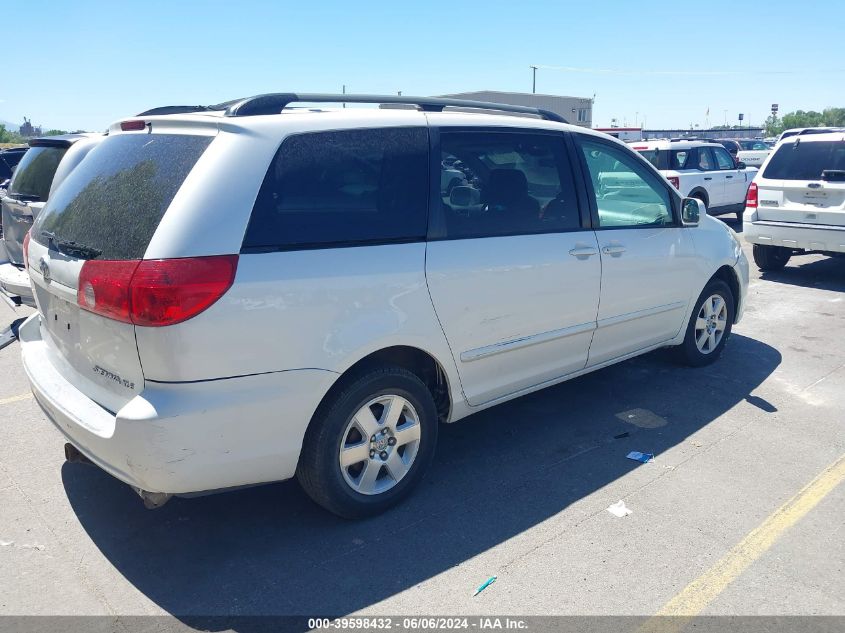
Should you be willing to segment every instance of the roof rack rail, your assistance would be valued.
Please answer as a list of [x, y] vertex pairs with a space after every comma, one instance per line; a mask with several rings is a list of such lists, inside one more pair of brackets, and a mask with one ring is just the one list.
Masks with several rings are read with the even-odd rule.
[[389, 95], [347, 94], [293, 93], [273, 93], [254, 96], [233, 102], [226, 108], [225, 116], [233, 117], [278, 114], [291, 103], [348, 103], [395, 104], [416, 106], [421, 110], [427, 112], [441, 112], [445, 108], [459, 108], [485, 110], [536, 116], [546, 120], [564, 123], [569, 123], [565, 118], [553, 112], [535, 107], [448, 98], [422, 97], [412, 97]]
[[217, 104], [205, 106], [201, 105], [191, 106], [193, 105], [177, 105], [156, 107], [139, 113], [135, 116], [151, 116], [189, 113], [226, 110], [231, 105], [242, 100], [236, 99]]

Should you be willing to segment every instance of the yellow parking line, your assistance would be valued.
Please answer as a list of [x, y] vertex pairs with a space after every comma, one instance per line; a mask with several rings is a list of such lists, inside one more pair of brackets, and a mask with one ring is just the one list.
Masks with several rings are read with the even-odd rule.
[[31, 392], [29, 393], [22, 394], [4, 399], [0, 399], [0, 406], [28, 399], [33, 397]]
[[[691, 618], [701, 613], [726, 587], [740, 576], [746, 569], [769, 549], [786, 531], [800, 520], [845, 479], [845, 453], [800, 491], [780, 507], [729, 551], [725, 556], [663, 606], [657, 613], [655, 618], [648, 621], [641, 627], [641, 631], [658, 631], [665, 633], [682, 630]], [[662, 619], [658, 616], [677, 616], [672, 618]]]

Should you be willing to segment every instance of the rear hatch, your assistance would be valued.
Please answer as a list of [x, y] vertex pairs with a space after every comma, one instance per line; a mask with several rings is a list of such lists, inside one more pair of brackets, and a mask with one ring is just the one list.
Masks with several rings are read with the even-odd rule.
[[2, 200], [2, 220], [4, 245], [10, 262], [19, 266], [23, 265], [22, 245], [24, 237], [31, 227], [34, 219], [45, 205], [56, 170], [71, 143], [67, 141], [52, 141], [48, 139], [41, 139], [32, 142], [32, 146], [23, 156], [15, 171], [8, 188], [7, 194]]
[[112, 134], [95, 147], [58, 188], [32, 227], [27, 256], [37, 305], [42, 318], [42, 333], [52, 362], [69, 382], [108, 410], [115, 412], [143, 389], [143, 374], [136, 343], [135, 327], [128, 312], [128, 283], [137, 269], [160, 222], [188, 174], [214, 138], [215, 132], [180, 134], [136, 133]]
[[762, 220], [836, 226], [845, 226], [845, 136], [838, 135], [830, 140], [810, 139], [800, 137], [780, 145], [765, 167], [761, 178], [757, 178], [758, 188], [758, 218]]

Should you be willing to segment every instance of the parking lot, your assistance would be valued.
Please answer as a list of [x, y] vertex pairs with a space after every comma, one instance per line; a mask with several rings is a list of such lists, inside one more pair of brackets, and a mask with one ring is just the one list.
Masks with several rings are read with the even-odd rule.
[[[435, 463], [416, 495], [386, 515], [363, 521], [344, 521], [317, 507], [293, 481], [194, 499], [176, 499], [158, 511], [146, 511], [135, 492], [92, 466], [64, 463], [63, 440], [31, 397], [16, 342], [0, 351], [0, 570], [0, 614], [142, 615], [171, 613], [190, 626], [201, 626], [200, 616], [284, 614], [334, 616], [356, 613], [407, 615], [552, 614], [645, 615], [694, 611], [714, 615], [844, 615], [845, 485], [840, 484], [845, 443], [845, 259], [796, 256], [783, 272], [760, 274], [753, 265], [747, 308], [720, 361], [699, 371], [674, 365], [664, 352], [653, 353], [516, 400], [442, 428]], [[30, 313], [0, 304], [0, 327]], [[621, 499], [633, 513], [618, 519], [605, 509]], [[625, 458], [633, 450], [656, 454], [646, 465]], [[474, 589], [492, 575], [498, 580], [475, 597]], [[797, 511], [776, 512], [798, 494]]]

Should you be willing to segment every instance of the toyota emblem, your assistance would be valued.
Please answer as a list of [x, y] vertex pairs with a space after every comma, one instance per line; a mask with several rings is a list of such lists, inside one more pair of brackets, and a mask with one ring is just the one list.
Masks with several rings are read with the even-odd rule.
[[39, 263], [39, 269], [43, 277], [45, 283], [51, 283], [50, 269], [45, 259], [42, 257]]

